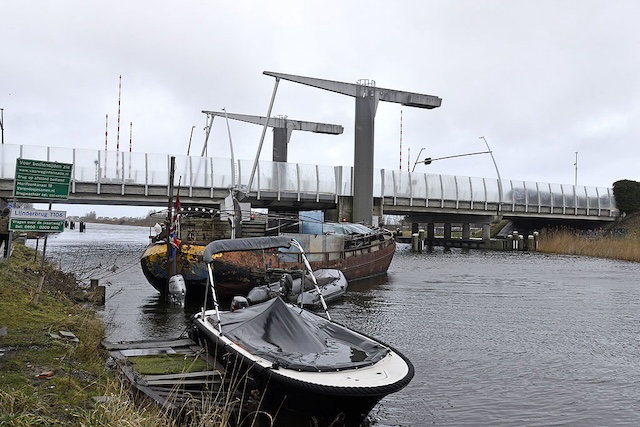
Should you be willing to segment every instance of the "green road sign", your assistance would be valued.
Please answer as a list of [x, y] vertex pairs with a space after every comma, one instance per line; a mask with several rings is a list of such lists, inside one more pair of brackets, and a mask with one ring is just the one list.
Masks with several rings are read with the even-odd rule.
[[64, 232], [64, 221], [31, 220], [21, 219], [10, 219], [10, 230], [15, 231], [22, 231], [45, 232]]
[[66, 211], [49, 211], [18, 208], [13, 208], [10, 213], [9, 230], [14, 231], [54, 232], [64, 232], [64, 223], [66, 219]]
[[71, 164], [33, 160], [17, 158], [16, 163], [16, 167], [14, 191], [14, 197], [28, 198], [64, 200], [68, 199], [69, 187], [73, 165]]

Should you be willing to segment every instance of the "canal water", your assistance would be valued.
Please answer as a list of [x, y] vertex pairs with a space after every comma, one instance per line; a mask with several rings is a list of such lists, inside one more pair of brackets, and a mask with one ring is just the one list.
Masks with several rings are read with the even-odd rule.
[[[640, 426], [640, 264], [569, 256], [551, 256], [543, 254], [471, 251], [465, 254], [458, 251], [414, 254], [408, 245], [399, 245], [386, 279], [351, 284], [344, 300], [330, 307], [333, 319], [373, 336], [402, 351], [413, 363], [417, 373], [408, 387], [384, 399], [371, 414], [378, 426], [550, 426]], [[108, 341], [177, 337], [185, 328], [190, 314], [199, 307], [169, 308], [144, 278], [138, 262], [148, 240], [149, 228], [87, 224], [86, 233], [70, 230], [48, 239], [47, 254], [64, 268], [86, 278], [98, 278], [107, 288], [107, 301], [102, 315], [108, 327]]]

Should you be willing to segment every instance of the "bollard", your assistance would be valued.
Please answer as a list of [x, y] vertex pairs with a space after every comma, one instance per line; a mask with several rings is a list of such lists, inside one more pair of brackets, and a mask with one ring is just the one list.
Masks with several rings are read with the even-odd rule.
[[527, 240], [527, 250], [530, 251], [535, 251], [535, 247], [534, 236], [532, 235], [528, 235]]
[[104, 305], [106, 300], [106, 290], [105, 286], [99, 286], [99, 279], [90, 279], [90, 293], [89, 297], [90, 301], [94, 304], [100, 305]]
[[518, 246], [519, 250], [523, 251], [525, 250], [524, 241], [524, 237], [523, 235], [519, 235], [518, 238]]
[[514, 235], [511, 234], [507, 235], [507, 250], [513, 250], [514, 246], [514, 241], [513, 236]]
[[512, 239], [513, 237], [512, 245], [513, 243], [512, 249], [515, 250], [519, 250], [519, 246], [520, 238], [518, 231], [513, 231], [513, 234]]
[[415, 252], [423, 252], [424, 241], [420, 239], [419, 234], [420, 233], [415, 233], [413, 234], [412, 235], [412, 251]]

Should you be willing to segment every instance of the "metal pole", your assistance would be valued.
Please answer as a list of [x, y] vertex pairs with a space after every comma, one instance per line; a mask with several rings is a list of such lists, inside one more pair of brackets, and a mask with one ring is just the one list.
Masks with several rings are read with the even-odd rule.
[[421, 148], [417, 156], [412, 169], [411, 172], [414, 172], [416, 166], [419, 161], [421, 153], [422, 153], [425, 148]]
[[[41, 269], [44, 269], [46, 252], [47, 244], [48, 237], [49, 233], [45, 233], [45, 235], [43, 247], [41, 265]], [[49, 206], [49, 210], [53, 209], [52, 208], [52, 204], [50, 201]]]
[[[490, 154], [495, 167], [498, 179], [499, 202], [499, 205], [501, 204], [503, 199], [503, 194], [502, 183], [498, 167], [494, 157], [491, 149], [485, 137], [483, 135], [478, 138], [483, 139], [487, 147], [489, 154]], [[499, 206], [499, 210], [500, 210], [500, 206]]]
[[4, 134], [3, 115], [3, 108], [0, 108], [0, 125], [1, 141], [3, 145], [4, 143]]
[[256, 170], [257, 168], [258, 162], [268, 125], [269, 119], [271, 116], [272, 109], [275, 99], [280, 78], [276, 76], [276, 79], [273, 91], [266, 118], [261, 137], [258, 149], [250, 177], [248, 185], [248, 191], [250, 191]]
[[578, 153], [576, 150], [575, 155], [575, 165], [574, 163], [575, 169], [575, 175], [574, 186], [577, 186], [578, 174]]
[[193, 133], [195, 126], [192, 126], [190, 136], [188, 147], [187, 154], [188, 157], [190, 153], [190, 151], [192, 140]]
[[208, 142], [212, 126], [213, 121], [215, 117], [213, 114], [209, 114], [207, 113], [206, 125], [204, 129], [205, 131], [205, 139], [203, 147], [201, 154], [201, 158], [208, 154]]
[[167, 256], [167, 280], [164, 295], [168, 302], [169, 295], [169, 281], [172, 276], [176, 274], [176, 261], [172, 254], [172, 248], [170, 236], [172, 224], [173, 198], [175, 167], [175, 157], [171, 155], [170, 160], [169, 184], [168, 211], [166, 221], [166, 236], [165, 240], [167, 248], [166, 258]]
[[229, 142], [230, 146], [230, 151], [232, 166], [232, 188], [236, 188], [236, 167], [234, 154], [231, 133], [226, 108], [221, 109], [225, 112], [225, 117], [228, 133]]

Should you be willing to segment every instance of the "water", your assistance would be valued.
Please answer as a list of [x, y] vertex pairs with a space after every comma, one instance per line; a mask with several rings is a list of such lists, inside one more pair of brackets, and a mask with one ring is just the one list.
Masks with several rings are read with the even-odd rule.
[[[530, 426], [553, 425], [580, 426], [634, 426], [640, 424], [640, 340], [640, 287], [638, 283], [640, 264], [586, 258], [537, 254], [490, 252], [412, 254], [408, 245], [399, 245], [386, 279], [352, 284], [344, 300], [331, 306], [332, 318], [392, 345], [409, 357], [417, 371], [410, 385], [400, 392], [386, 397], [371, 414], [380, 426]], [[89, 275], [97, 277], [107, 286], [107, 303], [103, 315], [108, 327], [108, 339], [112, 341], [175, 337], [184, 329], [189, 316], [197, 307], [181, 309], [167, 307], [142, 275], [138, 260], [147, 243], [148, 228], [89, 224], [86, 233], [69, 231], [49, 239], [47, 253], [70, 269], [100, 263]]]

